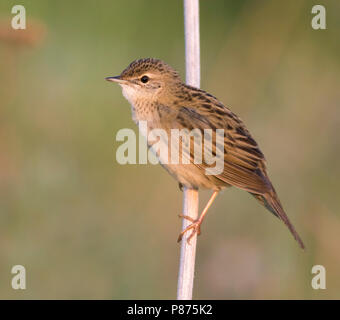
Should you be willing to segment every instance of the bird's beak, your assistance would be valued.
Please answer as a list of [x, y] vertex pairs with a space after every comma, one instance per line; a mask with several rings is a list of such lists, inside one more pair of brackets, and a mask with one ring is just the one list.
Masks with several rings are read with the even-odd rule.
[[118, 83], [121, 84], [123, 84], [127, 82], [127, 81], [120, 78], [120, 76], [116, 76], [112, 77], [106, 77], [105, 80]]

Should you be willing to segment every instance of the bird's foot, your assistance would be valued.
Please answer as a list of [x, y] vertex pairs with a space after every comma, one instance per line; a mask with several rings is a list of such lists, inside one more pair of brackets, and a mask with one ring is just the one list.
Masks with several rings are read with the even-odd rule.
[[187, 243], [190, 244], [190, 241], [195, 234], [200, 235], [201, 231], [200, 228], [202, 221], [201, 219], [194, 220], [194, 219], [188, 216], [181, 214], [180, 213], [179, 217], [186, 219], [192, 222], [192, 223], [181, 232], [178, 238], [177, 242], [180, 242], [182, 239], [184, 234], [188, 231], [192, 229], [192, 231], [190, 235], [187, 239]]

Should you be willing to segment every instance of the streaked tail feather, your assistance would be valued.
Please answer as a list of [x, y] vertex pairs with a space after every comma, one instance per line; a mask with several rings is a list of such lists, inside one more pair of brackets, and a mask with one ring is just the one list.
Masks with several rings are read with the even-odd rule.
[[255, 198], [261, 202], [267, 209], [284, 222], [302, 249], [306, 249], [303, 242], [286, 214], [282, 206], [274, 189], [273, 188], [272, 192], [264, 194], [264, 195], [255, 194], [251, 193]]

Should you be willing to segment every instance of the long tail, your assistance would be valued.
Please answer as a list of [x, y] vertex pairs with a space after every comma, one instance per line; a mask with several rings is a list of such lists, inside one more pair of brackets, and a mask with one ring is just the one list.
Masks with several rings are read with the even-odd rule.
[[303, 242], [286, 214], [274, 189], [275, 188], [273, 188], [270, 193], [262, 194], [264, 195], [255, 194], [251, 194], [258, 200], [270, 211], [276, 216], [284, 222], [302, 249], [306, 249]]

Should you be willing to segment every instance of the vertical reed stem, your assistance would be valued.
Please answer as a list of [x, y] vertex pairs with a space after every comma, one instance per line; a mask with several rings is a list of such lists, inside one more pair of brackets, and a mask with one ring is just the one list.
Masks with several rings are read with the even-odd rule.
[[[200, 87], [200, 49], [199, 26], [199, 0], [184, 0], [184, 17], [185, 39], [186, 73], [186, 83], [196, 87]], [[187, 237], [191, 234], [189, 230], [183, 237], [181, 244], [180, 262], [179, 269], [177, 295], [177, 300], [191, 300], [192, 298], [194, 276], [196, 252], [197, 234], [190, 240], [190, 244], [187, 243]], [[198, 217], [198, 207], [199, 199], [197, 190], [183, 188], [183, 214], [196, 220]], [[191, 222], [186, 219], [183, 219], [182, 226], [183, 231]]]

